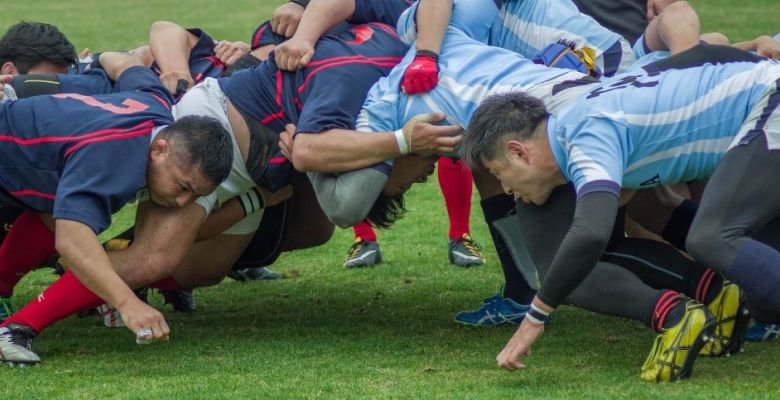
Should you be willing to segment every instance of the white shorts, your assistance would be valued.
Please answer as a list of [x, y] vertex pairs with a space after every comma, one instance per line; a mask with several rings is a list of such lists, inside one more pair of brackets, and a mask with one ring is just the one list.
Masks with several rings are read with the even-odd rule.
[[770, 87], [764, 93], [761, 98], [753, 107], [743, 123], [739, 132], [731, 143], [729, 149], [741, 144], [746, 144], [759, 133], [765, 135], [767, 143], [768, 150], [780, 150], [780, 107], [778, 107], [778, 101], [780, 98], [780, 92], [774, 87]]
[[[231, 199], [249, 191], [256, 185], [248, 173], [239, 148], [229, 122], [227, 111], [227, 98], [221, 90], [216, 80], [212, 78], [206, 78], [203, 82], [190, 89], [172, 109], [175, 120], [190, 115], [208, 116], [217, 119], [231, 135], [234, 156], [231, 171], [227, 179], [223, 182], [210, 195], [199, 197], [195, 202], [205, 210], [207, 215], [224, 204]], [[262, 209], [249, 215], [226, 230], [223, 234], [236, 235], [249, 234], [255, 232], [259, 226], [263, 213]]]

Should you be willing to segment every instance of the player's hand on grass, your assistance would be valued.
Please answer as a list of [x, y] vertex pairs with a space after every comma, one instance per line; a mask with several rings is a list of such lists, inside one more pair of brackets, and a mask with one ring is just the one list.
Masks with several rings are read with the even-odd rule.
[[138, 343], [147, 343], [152, 341], [169, 340], [170, 329], [163, 315], [158, 310], [136, 298], [130, 300], [125, 304], [117, 308], [120, 313], [125, 326], [136, 335], [136, 339]]
[[532, 346], [537, 339], [544, 333], [544, 324], [538, 324], [531, 322], [525, 318], [515, 333], [496, 358], [499, 367], [509, 371], [513, 371], [527, 367], [520, 359], [521, 356], [530, 356], [532, 351]]
[[241, 42], [219, 41], [214, 48], [215, 56], [228, 67], [235, 63], [240, 58], [249, 52], [250, 48], [248, 44]]
[[462, 139], [462, 134], [463, 128], [456, 125], [437, 126], [431, 123], [444, 120], [445, 115], [438, 113], [433, 113], [416, 116], [406, 123], [403, 128], [404, 135], [407, 139], [410, 149], [409, 153], [414, 153], [425, 155], [439, 154], [453, 152]]
[[279, 145], [281, 153], [289, 160], [292, 160], [293, 152], [293, 148], [295, 128], [295, 124], [287, 124], [284, 132], [280, 133], [280, 138]]
[[80, 60], [90, 58], [94, 55], [93, 54], [89, 48], [84, 48], [79, 54], [78, 56]]
[[185, 90], [188, 89], [194, 85], [194, 81], [189, 71], [173, 71], [160, 74], [159, 78], [163, 84], [166, 88], [172, 95], [177, 96], [180, 94], [181, 88], [179, 81], [185, 81], [186, 85]]
[[305, 40], [294, 38], [292, 38], [277, 46], [274, 50], [275, 59], [277, 67], [282, 70], [292, 71], [306, 66], [314, 55], [314, 45]]
[[273, 12], [270, 20], [272, 31], [277, 34], [287, 37], [292, 37], [296, 31], [305, 9], [299, 4], [289, 2], [276, 8]]

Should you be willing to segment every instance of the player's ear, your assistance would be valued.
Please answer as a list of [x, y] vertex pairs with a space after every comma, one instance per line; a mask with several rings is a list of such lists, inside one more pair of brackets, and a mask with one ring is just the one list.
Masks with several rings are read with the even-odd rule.
[[527, 163], [529, 158], [528, 149], [523, 143], [515, 140], [509, 140], [505, 145], [505, 153], [508, 160], [522, 161]]
[[19, 75], [19, 72], [14, 63], [10, 61], [4, 63], [3, 64], [0, 68], [0, 74], [5, 75]]
[[167, 140], [163, 139], [157, 139], [152, 142], [150, 151], [150, 155], [152, 159], [159, 161], [163, 161], [169, 156], [170, 152], [170, 144]]

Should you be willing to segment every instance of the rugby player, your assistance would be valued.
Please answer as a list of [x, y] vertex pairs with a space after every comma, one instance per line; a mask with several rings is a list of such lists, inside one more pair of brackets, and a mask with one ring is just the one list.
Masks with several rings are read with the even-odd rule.
[[[109, 226], [112, 213], [117, 211], [143, 187], [148, 186], [147, 196], [155, 203], [167, 208], [183, 207], [199, 196], [207, 194], [226, 178], [232, 153], [227, 133], [215, 120], [193, 117], [174, 123], [170, 110], [172, 100], [157, 78], [132, 56], [119, 53], [103, 53], [99, 60], [107, 75], [115, 80], [122, 93], [94, 97], [72, 94], [45, 96], [3, 103], [3, 131], [9, 133], [3, 141], [4, 170], [0, 193], [1, 203], [45, 214], [44, 220], [53, 228], [56, 250], [72, 265], [68, 277], [74, 281], [76, 276], [101, 297], [121, 311], [125, 324], [141, 341], [167, 337], [169, 329], [160, 313], [138, 299], [115, 272], [96, 235]], [[0, 330], [0, 346], [12, 346], [3, 351], [3, 359], [10, 362], [35, 363], [37, 356], [16, 342], [35, 337], [35, 328], [9, 320]], [[3, 270], [4, 282], [18, 281], [24, 271]], [[43, 295], [34, 301], [45, 302]]]
[[[774, 288], [780, 281], [780, 252], [749, 236], [779, 214], [770, 176], [778, 159], [776, 148], [778, 137], [777, 104], [780, 64], [733, 48], [701, 44], [669, 59], [648, 65], [636, 73], [619, 76], [590, 91], [565, 110], [550, 117], [542, 101], [521, 93], [501, 94], [484, 103], [476, 113], [462, 151], [472, 166], [482, 165], [501, 181], [506, 190], [525, 202], [544, 207], [554, 197], [557, 186], [573, 183], [576, 193], [571, 227], [561, 241], [528, 315], [497, 359], [501, 367], [512, 370], [525, 367], [518, 357], [528, 354], [534, 342], [541, 336], [547, 316], [588, 277], [601, 254], [612, 230], [620, 188], [640, 188], [710, 178], [685, 246], [693, 256], [744, 289], [755, 317], [771, 323], [780, 320], [780, 301]], [[688, 301], [676, 325], [666, 327], [646, 365], [660, 362], [667, 365], [659, 370], [643, 368], [642, 379], [684, 378], [690, 371], [679, 346], [699, 350], [711, 324], [707, 311], [700, 305]], [[503, 129], [490, 122], [498, 119], [507, 123]], [[699, 82], [695, 87], [682, 83]], [[772, 238], [778, 232], [766, 232]]]

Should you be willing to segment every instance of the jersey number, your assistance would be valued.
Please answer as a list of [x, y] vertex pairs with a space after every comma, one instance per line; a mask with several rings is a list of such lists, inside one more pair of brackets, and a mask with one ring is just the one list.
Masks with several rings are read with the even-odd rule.
[[77, 94], [67, 93], [65, 94], [57, 94], [53, 96], [62, 99], [71, 98], [82, 102], [90, 106], [99, 108], [114, 114], [126, 115], [143, 111], [149, 108], [147, 105], [135, 100], [127, 98], [121, 104], [121, 106], [102, 102], [91, 96], [86, 96]]
[[623, 89], [632, 86], [638, 88], [653, 87], [658, 85], [658, 81], [649, 81], [645, 82], [639, 81], [640, 76], [636, 76], [628, 75], [630, 76], [625, 76], [618, 81], [608, 86], [597, 88], [586, 98], [591, 99], [600, 96], [600, 95], [611, 91]]

